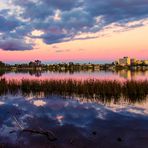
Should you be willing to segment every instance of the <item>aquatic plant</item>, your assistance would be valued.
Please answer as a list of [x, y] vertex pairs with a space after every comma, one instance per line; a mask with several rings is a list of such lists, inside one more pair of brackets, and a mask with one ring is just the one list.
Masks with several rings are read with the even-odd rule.
[[145, 99], [148, 94], [148, 82], [147, 80], [141, 81], [132, 80], [123, 82], [114, 80], [98, 80], [94, 79], [82, 80], [75, 80], [71, 79], [65, 80], [56, 80], [52, 79], [48, 80], [34, 80], [22, 79], [21, 81], [0, 79], [0, 95], [3, 95], [7, 93], [16, 94], [21, 92], [24, 95], [31, 94], [29, 93], [35, 94], [39, 94], [37, 93], [43, 92], [45, 96], [56, 94], [56, 95], [71, 96], [77, 95], [78, 96], [89, 98], [96, 98], [101, 100], [108, 99], [108, 100], [113, 98], [116, 102], [120, 99], [119, 98], [123, 97], [126, 99], [130, 99], [130, 101], [137, 101], [143, 99]]

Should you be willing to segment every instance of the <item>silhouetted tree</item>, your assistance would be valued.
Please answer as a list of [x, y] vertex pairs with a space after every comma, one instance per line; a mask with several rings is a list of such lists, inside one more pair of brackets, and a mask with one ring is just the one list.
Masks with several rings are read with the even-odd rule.
[[0, 67], [5, 67], [5, 62], [4, 64], [1, 60], [0, 62]]

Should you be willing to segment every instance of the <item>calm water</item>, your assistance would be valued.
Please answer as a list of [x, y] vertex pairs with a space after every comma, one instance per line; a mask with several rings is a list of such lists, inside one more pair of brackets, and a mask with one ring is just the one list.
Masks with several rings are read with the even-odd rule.
[[[15, 96], [8, 94], [4, 96], [0, 96], [0, 147], [25, 147], [36, 148], [40, 147], [55, 148], [116, 148], [147, 148], [148, 144], [148, 99], [143, 100], [131, 101], [127, 100], [123, 102], [122, 98], [119, 102], [109, 101], [101, 101], [92, 98], [88, 99], [75, 97], [71, 98], [59, 96], [50, 96], [46, 98], [41, 94], [38, 96], [23, 96], [19, 94]], [[129, 80], [133, 79], [138, 80], [144, 80], [148, 79], [148, 72], [139, 72], [121, 71], [117, 73], [100, 71], [101, 72], [88, 72], [66, 73], [46, 72], [29, 74], [31, 73], [14, 73], [14, 72], [3, 74], [0, 78], [15, 79], [19, 80], [23, 78], [32, 79], [84, 79], [93, 78], [97, 79], [122, 80]], [[56, 139], [55, 141], [51, 141], [53, 134]]]
[[[58, 96], [50, 96], [47, 98], [29, 96], [27, 97], [7, 95], [0, 97], [0, 143], [8, 147], [35, 147], [33, 148], [42, 147], [69, 148], [84, 148], [82, 147], [91, 148], [89, 147], [98, 148], [109, 148], [107, 147], [116, 148], [131, 148], [132, 145], [135, 148], [147, 148], [148, 142], [148, 102], [143, 102], [139, 103], [131, 104], [127, 102], [120, 102], [117, 104], [112, 103], [108, 104], [104, 104], [97, 102], [93, 102], [93, 100], [89, 100], [77, 98], [65, 98]], [[53, 132], [57, 139], [57, 140], [51, 142], [45, 135], [35, 133], [23, 132], [23, 129], [28, 129], [36, 131]]]
[[68, 73], [60, 72], [62, 73], [56, 72], [49, 72], [51, 71], [43, 72], [40, 71], [36, 72], [30, 72], [23, 73], [15, 72], [11, 72], [3, 74], [0, 76], [1, 78], [12, 79], [17, 79], [19, 80], [23, 78], [30, 79], [86, 79], [91, 78], [100, 79], [117, 80], [132, 80], [130, 79], [139, 80], [143, 80], [148, 79], [148, 71], [127, 71], [123, 70], [118, 72], [106, 71], [97, 71], [93, 72], [89, 71], [83, 72], [76, 72], [72, 73], [66, 72]]

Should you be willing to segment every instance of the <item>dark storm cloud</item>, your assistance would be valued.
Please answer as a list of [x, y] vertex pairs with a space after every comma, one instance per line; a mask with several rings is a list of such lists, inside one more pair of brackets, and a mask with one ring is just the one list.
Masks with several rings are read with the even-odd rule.
[[51, 7], [65, 11], [63, 10], [70, 10], [74, 8], [79, 7], [82, 3], [78, 0], [43, 0], [43, 2], [45, 2], [48, 6], [51, 5]]
[[17, 20], [13, 18], [10, 18], [8, 19], [0, 15], [0, 32], [6, 32], [13, 31], [16, 27], [20, 25], [20, 22]]
[[23, 13], [21, 13], [21, 17], [25, 18], [26, 19], [30, 19], [30, 21], [40, 20], [42, 21], [46, 18], [52, 15], [53, 13], [53, 9], [50, 8], [49, 5], [48, 5], [45, 3], [40, 2], [40, 3], [35, 2], [26, 0], [14, 0], [15, 5], [17, 5], [21, 7], [23, 11]]
[[146, 0], [121, 0], [123, 1], [115, 0], [105, 0], [101, 1], [99, 0], [95, 0], [93, 1], [94, 5], [91, 5], [92, 1], [90, 0], [84, 0], [86, 1], [85, 10], [90, 12], [92, 16], [92, 17], [96, 16], [102, 16], [104, 21], [104, 25], [106, 25], [112, 23], [118, 22], [122, 23], [126, 23], [126, 22], [140, 19], [145, 18], [148, 16], [148, 1]]
[[33, 49], [33, 44], [28, 44], [22, 40], [18, 39], [8, 39], [6, 40], [0, 40], [0, 48], [2, 48], [4, 50], [15, 51], [20, 50], [24, 51], [22, 50], [29, 50]]
[[[59, 43], [68, 41], [72, 40], [76, 40], [75, 36], [85, 33], [95, 33], [101, 31], [106, 27], [114, 23], [115, 24], [122, 27], [126, 30], [142, 26], [145, 24], [143, 22], [133, 25], [127, 25], [127, 23], [144, 19], [148, 18], [148, 0], [120, 0], [122, 1], [116, 0], [83, 0], [11, 0], [11, 2], [15, 7], [19, 8], [18, 14], [9, 15], [8, 11], [12, 10], [1, 10], [0, 21], [0, 27], [1, 39], [5, 38], [6, 43], [9, 37], [13, 38], [17, 40], [21, 39], [22, 46], [24, 50], [31, 49], [32, 45], [25, 42], [25, 37], [28, 36], [33, 39], [38, 38], [42, 39], [44, 43], [49, 44]], [[34, 36], [30, 34], [34, 30], [38, 30], [43, 32], [43, 34], [39, 36]], [[80, 40], [89, 39], [90, 37], [82, 38], [76, 38]], [[0, 48], [7, 50], [2, 46], [0, 45]], [[7, 11], [7, 17], [4, 15]], [[20, 49], [17, 46], [16, 50]], [[15, 48], [10, 48], [10, 49], [14, 50]], [[20, 50], [22, 50], [21, 46]]]
[[31, 27], [29, 26], [24, 22], [16, 18], [16, 17], [9, 14], [10, 9], [0, 10], [0, 49], [13, 51], [18, 50], [29, 50], [33, 49], [33, 44], [31, 43], [26, 43], [25, 38], [28, 33], [29, 32]]
[[63, 42], [64, 41], [67, 36], [68, 38], [68, 35], [64, 34], [55, 34], [51, 33], [53, 34], [50, 33], [49, 34], [45, 34], [41, 36], [41, 37], [46, 44], [50, 44]]

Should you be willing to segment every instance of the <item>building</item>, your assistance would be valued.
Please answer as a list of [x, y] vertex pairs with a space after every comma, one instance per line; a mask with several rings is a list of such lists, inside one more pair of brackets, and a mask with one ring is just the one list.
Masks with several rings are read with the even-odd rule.
[[146, 65], [147, 67], [148, 63], [148, 60], [138, 60], [134, 58], [130, 59], [129, 57], [124, 57], [122, 58], [121, 58], [114, 62], [115, 65], [126, 66], [134, 66], [138, 65], [136, 66], [141, 65]]
[[125, 57], [123, 58], [122, 58], [115, 62], [117, 65], [126, 66], [132, 65], [131, 64], [131, 59], [129, 57]]
[[137, 63], [137, 59], [133, 58], [135, 59], [131, 59], [131, 65], [136, 65]]
[[141, 60], [137, 60], [136, 64], [139, 65], [143, 63]]
[[143, 60], [143, 62], [142, 60], [143, 64], [148, 65], [148, 60]]

